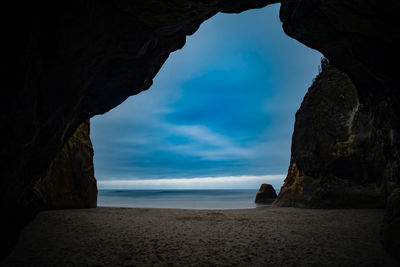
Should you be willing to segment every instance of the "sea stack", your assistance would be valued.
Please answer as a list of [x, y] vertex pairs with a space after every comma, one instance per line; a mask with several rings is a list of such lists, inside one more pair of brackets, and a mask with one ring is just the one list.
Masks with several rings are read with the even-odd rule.
[[274, 201], [277, 196], [275, 189], [269, 184], [262, 184], [256, 196], [255, 203], [262, 204], [270, 204]]

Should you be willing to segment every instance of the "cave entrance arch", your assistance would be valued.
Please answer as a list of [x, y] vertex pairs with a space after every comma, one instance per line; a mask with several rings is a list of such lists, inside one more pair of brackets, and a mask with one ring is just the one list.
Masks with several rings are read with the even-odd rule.
[[[10, 116], [4, 116], [4, 128], [13, 130], [4, 132], [6, 167], [4, 183], [3, 208], [6, 212], [6, 227], [5, 243], [12, 243], [10, 235], [15, 235], [41, 208], [36, 199], [31, 199], [33, 190], [31, 186], [38, 178], [38, 172], [44, 172], [59, 151], [80, 123], [117, 105], [130, 93], [125, 86], [129, 82], [116, 79], [108, 84], [101, 86], [103, 76], [116, 78], [127, 73], [126, 62], [115, 60], [114, 51], [132, 51], [109, 40], [120, 40], [128, 25], [138, 38], [129, 42], [143, 46], [131, 48], [140, 56], [144, 55], [152, 31], [143, 30], [151, 19], [160, 17], [157, 9], [153, 9], [147, 22], [128, 2], [116, 4], [112, 2], [106, 4], [92, 5], [50, 6], [46, 2], [46, 7], [36, 4], [26, 8], [18, 23], [4, 31], [15, 41], [6, 43], [10, 52], [6, 58], [12, 68], [8, 68], [6, 78], [16, 88], [18, 93], [5, 94], [4, 109]], [[398, 133], [397, 77], [394, 73], [396, 59], [389, 63], [387, 59], [398, 56], [397, 32], [390, 20], [395, 9], [393, 3], [379, 7], [370, 3], [356, 15], [357, 3], [331, 6], [327, 3], [320, 2], [316, 3], [284, 1], [281, 14], [289, 35], [297, 37], [301, 41], [329, 54], [335, 64], [348, 73], [357, 84], [363, 94], [363, 100], [372, 111], [371, 122], [379, 127], [373, 133], [381, 134], [376, 141], [389, 149], [378, 153], [383, 162], [378, 170], [384, 179], [394, 183], [393, 188], [389, 188], [387, 195], [398, 185]], [[171, 6], [160, 4], [169, 18], [159, 21], [155, 28], [167, 25], [180, 32], [169, 35], [176, 39], [168, 43], [167, 51], [154, 50], [152, 56], [139, 58], [145, 65], [141, 74], [148, 76], [133, 77], [136, 93], [148, 87], [157, 68], [164, 62], [166, 54], [180, 47], [184, 36], [195, 31], [199, 23], [218, 11], [235, 12], [248, 8], [263, 6], [261, 1], [234, 1], [233, 5], [228, 1], [215, 1], [209, 5], [203, 1], [189, 8], [177, 22], [171, 12], [188, 6], [188, 1], [181, 1], [181, 6]], [[7, 13], [11, 18], [21, 14], [20, 6], [12, 5]], [[381, 10], [390, 17], [377, 16], [375, 21], [366, 19]], [[95, 47], [86, 44], [98, 41], [99, 35], [105, 46]], [[343, 15], [356, 23], [342, 24]], [[145, 11], [150, 6], [144, 1], [138, 8]], [[104, 56], [101, 61], [92, 61], [99, 53]], [[121, 63], [120, 72], [115, 72], [111, 65], [115, 66]], [[121, 87], [110, 89], [116, 80]], [[94, 20], [105, 14], [110, 14], [103, 20]], [[51, 7], [60, 12], [46, 12]], [[35, 42], [25, 43], [32, 36]], [[29, 102], [27, 97], [39, 100]], [[97, 34], [92, 34], [92, 29], [98, 30]], [[158, 61], [154, 65], [149, 58]], [[34, 126], [34, 131], [25, 130]], [[25, 56], [15, 58], [15, 54]], [[19, 115], [12, 114], [17, 109]], [[20, 217], [20, 208], [24, 215]], [[64, 77], [66, 82], [60, 82]], [[330, 45], [332, 41], [337, 45]]]
[[[185, 46], [170, 56], [154, 80], [154, 84], [149, 90], [131, 98], [117, 108], [103, 116], [92, 119], [92, 139], [95, 151], [95, 166], [99, 187], [110, 187], [110, 180], [115, 180], [115, 187], [145, 189], [144, 181], [121, 183], [125, 180], [145, 178], [152, 181], [173, 178], [252, 176], [252, 184], [243, 180], [239, 188], [257, 187], [264, 182], [271, 182], [278, 190], [289, 165], [291, 139], [295, 114], [307, 89], [315, 76], [321, 55], [285, 35], [278, 17], [280, 5], [272, 5], [262, 9], [252, 10], [239, 14], [218, 14], [204, 23], [196, 33], [188, 38]], [[174, 183], [157, 183], [163, 188], [190, 186]], [[268, 181], [265, 175], [280, 175], [279, 179]], [[149, 183], [147, 189], [157, 186]], [[229, 188], [229, 181], [224, 184]]]

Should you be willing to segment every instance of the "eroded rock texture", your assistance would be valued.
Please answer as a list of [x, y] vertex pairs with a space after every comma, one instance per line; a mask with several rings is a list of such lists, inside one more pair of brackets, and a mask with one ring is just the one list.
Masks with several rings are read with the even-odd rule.
[[291, 162], [285, 183], [275, 204], [285, 206], [324, 208], [363, 207], [384, 207], [386, 199], [385, 164], [385, 157], [381, 146], [382, 142], [376, 135], [372, 123], [372, 119], [368, 111], [363, 104], [360, 104], [356, 88], [346, 74], [329, 65], [317, 77], [305, 96], [300, 108], [297, 112], [292, 144], [292, 151]]
[[[288, 35], [311, 47], [320, 51], [327, 57], [333, 65], [347, 74], [356, 86], [359, 102], [370, 118], [369, 122], [365, 122], [365, 126], [371, 127], [371, 143], [376, 149], [366, 153], [363, 157], [368, 158], [381, 154], [380, 158], [371, 167], [368, 176], [372, 177], [374, 172], [377, 180], [387, 181], [388, 196], [400, 183], [399, 163], [400, 159], [400, 110], [398, 106], [400, 98], [398, 73], [399, 69], [400, 53], [398, 48], [400, 44], [400, 36], [396, 27], [400, 22], [400, 18], [397, 11], [400, 7], [400, 2], [394, 0], [386, 1], [384, 5], [376, 1], [370, 0], [366, 1], [358, 0], [347, 1], [337, 0], [332, 1], [318, 0], [312, 1], [301, 0], [297, 1], [283, 1], [281, 6], [280, 17], [283, 23], [283, 28]], [[360, 172], [359, 176], [366, 176]]]
[[399, 225], [400, 218], [399, 207], [398, 169], [396, 163], [386, 156], [390, 153], [396, 153], [395, 149], [388, 151], [386, 147], [392, 130], [389, 123], [385, 122], [382, 117], [378, 117], [379, 123], [382, 128], [376, 128], [377, 121], [376, 114], [385, 114], [384, 110], [377, 113], [366, 104], [360, 103], [357, 89], [348, 76], [331, 65], [327, 65], [317, 77], [305, 96], [300, 108], [296, 114], [296, 119], [292, 142], [292, 155], [287, 177], [274, 204], [281, 206], [288, 206], [312, 208], [383, 208], [387, 203], [387, 212], [382, 232], [382, 240], [385, 247], [394, 255], [399, 255], [400, 230]]
[[42, 209], [93, 208], [97, 206], [97, 189], [96, 180], [94, 177], [93, 154], [92, 144], [90, 138], [90, 125], [89, 120], [80, 125], [61, 150], [57, 154], [51, 163], [44, 176], [38, 179], [34, 189], [36, 193], [42, 202]]
[[[349, 1], [339, 0], [328, 1], [324, 0], [310, 1], [306, 0], [282, 1], [280, 15], [284, 31], [290, 36], [309, 46], [322, 52], [334, 66], [345, 72], [356, 86], [360, 107], [365, 110], [366, 126], [371, 128], [371, 136], [370, 143], [376, 150], [367, 150], [363, 156], [359, 155], [357, 160], [364, 158], [364, 162], [371, 162], [371, 166], [360, 168], [357, 162], [353, 165], [346, 167], [354, 178], [361, 177], [366, 181], [375, 180], [378, 184], [386, 183], [386, 187], [379, 186], [370, 190], [369, 197], [364, 201], [367, 206], [375, 206], [370, 201], [372, 196], [382, 190], [385, 196], [389, 196], [400, 186], [400, 173], [399, 169], [400, 155], [400, 109], [398, 105], [400, 99], [399, 86], [400, 80], [398, 75], [400, 58], [400, 37], [397, 26], [400, 22], [398, 11], [400, 7], [400, 1], [390, 0], [383, 3], [372, 0], [353, 0]], [[303, 176], [305, 180], [297, 179], [295, 183], [285, 183], [282, 194], [288, 189], [296, 186], [299, 193], [309, 190], [304, 185], [307, 178]], [[385, 234], [385, 230], [393, 228], [385, 228], [382, 233], [392, 241], [386, 240], [386, 247], [397, 244], [400, 239], [399, 233], [395, 231]], [[308, 203], [312, 206], [328, 206], [335, 207], [334, 203], [341, 207], [343, 202], [335, 200], [331, 203], [317, 203], [311, 202], [307, 199], [299, 199], [297, 205]], [[360, 207], [360, 195], [355, 192], [351, 197], [346, 193], [347, 185], [343, 184], [343, 192], [348, 200], [356, 201]], [[297, 173], [298, 168], [294, 168], [296, 161], [292, 161], [288, 176], [295, 177], [303, 174]], [[398, 212], [386, 217], [387, 224], [400, 217]], [[393, 198], [388, 206], [400, 206], [399, 198]], [[396, 251], [395, 256], [400, 254], [399, 248], [394, 246], [389, 251]], [[377, 156], [377, 163], [369, 161]], [[364, 173], [354, 174], [362, 169]]]

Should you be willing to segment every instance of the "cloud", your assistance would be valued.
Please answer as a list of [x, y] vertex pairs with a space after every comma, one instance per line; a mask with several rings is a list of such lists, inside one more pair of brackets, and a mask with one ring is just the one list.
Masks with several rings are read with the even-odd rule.
[[172, 132], [180, 134], [184, 136], [186, 136], [196, 141], [198, 141], [211, 144], [217, 146], [222, 146], [222, 147], [231, 145], [231, 142], [225, 137], [221, 135], [219, 135], [211, 131], [210, 129], [203, 125], [182, 125], [177, 126], [173, 125], [169, 125]]
[[[185, 47], [181, 50], [172, 53], [155, 78], [153, 85], [150, 89], [126, 100], [123, 104], [104, 115], [91, 119], [91, 136], [95, 152], [95, 174], [100, 184], [108, 180], [149, 179], [165, 179], [171, 177], [187, 179], [194, 177], [248, 177], [286, 173], [290, 158], [290, 145], [294, 122], [294, 116], [312, 79], [316, 75], [320, 54], [291, 39], [283, 33], [279, 19], [279, 5], [274, 5], [263, 9], [246, 11], [240, 14], [219, 14], [202, 24], [198, 32], [188, 37]], [[224, 185], [229, 186], [230, 182], [241, 181], [245, 187], [252, 178], [248, 181], [242, 180], [230, 180]], [[261, 181], [257, 180], [252, 186]]]
[[186, 178], [176, 178], [154, 179], [137, 179], [133, 178], [129, 179], [122, 179], [99, 181], [98, 183], [99, 189], [258, 189], [261, 183], [269, 183], [273, 184], [275, 188], [280, 188], [285, 175], [263, 175], [261, 176], [236, 176], [214, 177]]
[[167, 129], [173, 134], [179, 135], [191, 139], [191, 143], [188, 145], [177, 145], [170, 147], [173, 151], [187, 154], [195, 156], [199, 156], [205, 160], [216, 160], [238, 158], [249, 157], [253, 155], [252, 150], [235, 144], [229, 137], [218, 134], [212, 131], [204, 125], [172, 125], [164, 127]]

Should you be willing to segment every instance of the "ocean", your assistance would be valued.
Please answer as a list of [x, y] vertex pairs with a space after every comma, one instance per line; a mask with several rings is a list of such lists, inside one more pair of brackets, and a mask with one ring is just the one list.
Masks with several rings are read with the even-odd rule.
[[103, 190], [100, 189], [98, 193], [98, 206], [109, 207], [124, 207], [147, 208], [167, 208], [190, 209], [250, 209], [264, 206], [266, 205], [259, 205], [254, 203], [255, 197], [258, 190]]

